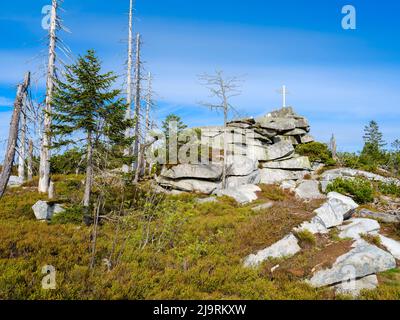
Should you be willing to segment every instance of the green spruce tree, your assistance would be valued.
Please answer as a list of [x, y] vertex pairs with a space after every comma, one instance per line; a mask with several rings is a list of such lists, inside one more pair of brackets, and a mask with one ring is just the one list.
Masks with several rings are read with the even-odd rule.
[[94, 166], [96, 154], [96, 148], [103, 148], [107, 144], [111, 149], [117, 145], [123, 147], [130, 143], [124, 136], [125, 130], [132, 125], [130, 121], [124, 120], [127, 106], [119, 97], [120, 91], [112, 88], [117, 78], [113, 72], [101, 73], [101, 63], [93, 50], [89, 50], [85, 56], [80, 56], [75, 64], [66, 67], [65, 81], [57, 80], [53, 103], [54, 108], [52, 114], [53, 121], [52, 134], [56, 138], [55, 149], [64, 146], [81, 145], [85, 153], [86, 165], [86, 176], [83, 202], [84, 208], [89, 208], [91, 201], [91, 197], [94, 175]]
[[382, 134], [376, 121], [371, 121], [364, 129], [364, 134], [363, 138], [365, 143], [361, 155], [360, 159], [363, 164], [368, 166], [372, 168], [376, 168], [379, 165], [383, 164], [385, 158], [385, 154], [383, 148], [386, 144], [383, 139], [383, 134]]

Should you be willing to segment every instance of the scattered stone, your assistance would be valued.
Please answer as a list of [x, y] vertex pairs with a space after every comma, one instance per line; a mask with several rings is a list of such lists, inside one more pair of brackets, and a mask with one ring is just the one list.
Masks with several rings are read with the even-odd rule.
[[256, 211], [255, 212], [266, 210], [271, 208], [275, 205], [274, 204], [273, 202], [267, 202], [269, 203], [262, 204], [257, 206], [253, 208], [252, 207], [252, 211]]
[[308, 200], [323, 199], [327, 197], [319, 191], [319, 182], [314, 180], [305, 180], [300, 183], [300, 185], [295, 189], [295, 193], [298, 198], [305, 200]]
[[359, 296], [361, 291], [364, 290], [373, 290], [377, 288], [379, 284], [378, 279], [376, 275], [371, 275], [360, 279], [347, 281], [339, 284], [335, 286], [335, 290], [336, 294], [349, 295], [353, 297], [357, 297]]
[[196, 202], [200, 204], [211, 203], [219, 202], [217, 201], [219, 200], [215, 197], [207, 197], [209, 198], [204, 198], [196, 199]]
[[343, 239], [347, 238], [351, 238], [356, 240], [360, 239], [362, 234], [377, 234], [380, 229], [379, 223], [375, 220], [368, 219], [362, 218], [355, 218], [348, 221], [351, 222], [347, 225], [340, 226], [337, 228], [341, 231], [339, 237]]
[[65, 211], [65, 210], [62, 206], [58, 204], [50, 203], [43, 201], [39, 200], [35, 205], [33, 205], [32, 209], [35, 215], [36, 219], [41, 221], [50, 220], [54, 215], [59, 214]]
[[22, 179], [17, 176], [10, 176], [8, 183], [8, 187], [14, 188], [15, 187], [19, 187], [24, 183], [23, 179]]
[[400, 223], [400, 212], [399, 214], [381, 213], [373, 212], [369, 210], [365, 209], [361, 209], [357, 214], [361, 217], [366, 218], [371, 218], [376, 219], [385, 223]]
[[359, 279], [371, 275], [389, 270], [396, 267], [396, 261], [392, 255], [373, 245], [371, 245], [362, 240], [358, 240], [353, 246], [354, 247], [351, 251], [337, 259], [332, 268], [316, 272], [311, 279], [307, 282], [315, 287], [321, 287], [338, 284], [342, 283], [349, 280]]
[[387, 250], [389, 252], [398, 260], [400, 260], [400, 242], [394, 240], [389, 238], [382, 235], [379, 235], [381, 242], [381, 243]]
[[284, 190], [288, 190], [292, 192], [294, 192], [294, 189], [295, 191], [297, 185], [295, 181], [291, 180], [285, 180], [287, 181], [283, 181], [280, 185], [280, 188]]
[[353, 213], [358, 206], [352, 199], [348, 197], [335, 192], [328, 193], [328, 200], [323, 206], [318, 209], [314, 211], [317, 216], [313, 219], [313, 223], [317, 221], [323, 225], [328, 229], [342, 224], [344, 220], [350, 218]]
[[249, 255], [244, 262], [244, 267], [257, 267], [262, 263], [270, 258], [284, 258], [292, 256], [302, 250], [298, 244], [298, 240], [292, 233], [287, 236], [266, 249], [260, 251], [256, 254]]
[[261, 190], [258, 186], [254, 185], [244, 185], [234, 188], [226, 189], [222, 190], [218, 190], [214, 193], [219, 197], [222, 196], [226, 196], [230, 197], [234, 199], [239, 203], [241, 204], [245, 204], [250, 203], [258, 199], [257, 192], [261, 192]]
[[332, 181], [338, 178], [349, 179], [359, 177], [363, 177], [371, 181], [375, 181], [379, 182], [388, 183], [388, 184], [393, 183], [400, 186], [400, 179], [390, 178], [384, 177], [377, 174], [372, 173], [360, 170], [353, 169], [347, 168], [339, 168], [337, 169], [329, 170], [325, 172], [321, 176], [321, 181]]

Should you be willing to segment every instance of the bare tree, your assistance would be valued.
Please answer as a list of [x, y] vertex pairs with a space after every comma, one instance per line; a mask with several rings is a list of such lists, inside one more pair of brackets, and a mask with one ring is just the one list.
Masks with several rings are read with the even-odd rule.
[[333, 159], [337, 160], [337, 146], [336, 139], [334, 135], [333, 133], [330, 141], [330, 151], [331, 149]]
[[141, 114], [141, 58], [140, 54], [141, 46], [141, 38], [140, 34], [137, 34], [136, 41], [136, 52], [135, 75], [135, 110], [134, 117], [135, 125], [134, 140], [135, 138], [134, 145], [133, 155], [135, 158], [135, 171], [137, 168], [138, 159], [139, 153], [140, 136], [141, 120], [140, 122]]
[[59, 26], [57, 19], [58, 5], [58, 0], [52, 0], [52, 6], [50, 23], [49, 34], [49, 46], [48, 61], [46, 87], [46, 95], [44, 113], [44, 126], [40, 156], [39, 179], [38, 191], [42, 193], [48, 193], [50, 181], [50, 153], [51, 139], [50, 135], [52, 118], [51, 120], [52, 100], [54, 89], [54, 81], [56, 70], [56, 49], [57, 37], [56, 33]]
[[33, 140], [29, 140], [28, 152], [27, 169], [28, 181], [31, 181], [33, 178], [33, 144]]
[[14, 161], [17, 144], [19, 127], [20, 117], [26, 93], [30, 84], [30, 73], [28, 72], [25, 76], [24, 82], [18, 86], [17, 94], [16, 99], [14, 105], [14, 109], [10, 125], [9, 135], [7, 149], [2, 171], [0, 177], [0, 198], [4, 195], [11, 173], [12, 168]]
[[231, 98], [240, 94], [239, 87], [240, 89], [240, 82], [243, 82], [237, 77], [225, 77], [223, 71], [219, 71], [217, 70], [214, 75], [204, 74], [199, 76], [199, 79], [202, 83], [211, 93], [211, 97], [216, 98], [218, 101], [215, 103], [202, 103], [203, 105], [208, 107], [212, 110], [222, 110], [224, 115], [224, 131], [223, 138], [224, 142], [223, 159], [223, 165], [222, 184], [223, 188], [226, 188], [227, 164], [228, 141], [227, 136], [227, 130], [228, 116], [230, 111], [235, 111], [234, 107], [229, 102]]
[[25, 92], [23, 98], [22, 108], [21, 111], [20, 128], [20, 132], [21, 132], [19, 145], [18, 152], [18, 177], [19, 177], [21, 181], [25, 181], [25, 174], [26, 152], [26, 144], [27, 122], [27, 92]]
[[[133, 0], [130, 0], [129, 21], [128, 34], [129, 32], [128, 39], [128, 50], [127, 73], [127, 99], [126, 97], [127, 104], [126, 119], [131, 119], [132, 113], [131, 115], [132, 109], [132, 78], [133, 56]], [[124, 156], [127, 157], [131, 155], [131, 147], [129, 147], [124, 150]], [[123, 172], [128, 173], [131, 167], [127, 165], [123, 165]], [[131, 138], [131, 128], [128, 128], [126, 132], [126, 138]]]

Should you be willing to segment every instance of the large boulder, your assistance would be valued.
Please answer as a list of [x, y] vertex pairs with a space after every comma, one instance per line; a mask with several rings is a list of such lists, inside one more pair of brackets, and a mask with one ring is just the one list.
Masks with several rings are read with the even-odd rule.
[[233, 188], [229, 188], [220, 190], [218, 190], [214, 193], [219, 197], [224, 196], [230, 197], [234, 199], [240, 204], [245, 204], [250, 203], [258, 199], [257, 192], [261, 192], [261, 190], [258, 186], [254, 185], [244, 185]]
[[380, 229], [380, 225], [376, 220], [360, 218], [356, 218], [349, 220], [349, 224], [337, 227], [340, 230], [339, 237], [343, 239], [347, 238], [351, 238], [356, 240], [360, 239], [362, 235], [372, 234], [376, 234]]
[[247, 267], [256, 267], [265, 261], [271, 258], [284, 258], [292, 256], [301, 251], [301, 249], [298, 243], [298, 239], [292, 234], [289, 235], [277, 242], [271, 246], [254, 254], [250, 255], [245, 259], [244, 264]]
[[17, 187], [21, 186], [24, 182], [23, 179], [17, 176], [10, 176], [8, 183], [8, 187]]
[[317, 271], [308, 282], [315, 287], [320, 287], [338, 284], [345, 281], [357, 279], [392, 269], [396, 267], [396, 262], [393, 256], [379, 248], [362, 240], [358, 240], [353, 246], [354, 248], [349, 252], [339, 257], [330, 269]]
[[217, 180], [221, 179], [222, 173], [222, 165], [216, 164], [180, 164], [173, 167], [168, 169], [169, 168], [164, 167], [161, 173], [162, 177], [170, 179], [180, 179], [187, 178], [194, 179]]
[[335, 192], [328, 193], [328, 201], [321, 207], [315, 210], [316, 217], [312, 220], [319, 222], [329, 229], [330, 228], [341, 225], [345, 219], [350, 217], [358, 206], [352, 199], [348, 197]]
[[276, 161], [263, 163], [262, 167], [266, 168], [275, 169], [296, 170], [311, 170], [311, 165], [308, 157], [297, 157], [293, 158], [281, 161]]
[[64, 212], [65, 210], [61, 205], [44, 201], [38, 201], [37, 203], [33, 205], [32, 209], [35, 215], [36, 219], [41, 221], [50, 220], [55, 215]]
[[305, 200], [308, 200], [323, 199], [327, 197], [319, 191], [319, 182], [314, 180], [303, 180], [295, 190], [295, 193], [298, 198]]
[[380, 235], [381, 244], [398, 260], [400, 260], [400, 242], [394, 240], [389, 238], [382, 235]]
[[260, 118], [257, 119], [257, 123], [263, 128], [280, 132], [289, 131], [295, 129], [296, 129], [296, 123], [295, 119], [291, 118], [277, 117], [271, 117], [268, 116]]
[[227, 188], [235, 188], [239, 187], [243, 185], [247, 185], [251, 184], [256, 185], [260, 183], [261, 179], [260, 170], [255, 170], [257, 171], [254, 171], [248, 175], [244, 176], [228, 176], [226, 180]]
[[231, 156], [228, 156], [227, 163], [227, 175], [230, 176], [247, 176], [251, 174], [258, 169], [259, 164], [257, 160], [247, 157], [239, 155], [235, 155]]
[[189, 179], [183, 179], [179, 180], [167, 179], [160, 176], [156, 181], [163, 187], [175, 189], [182, 191], [189, 192], [197, 192], [205, 194], [209, 194], [213, 193], [217, 189], [222, 185], [218, 182], [207, 181], [203, 180]]
[[270, 161], [279, 159], [293, 154], [295, 150], [292, 144], [287, 142], [280, 142], [273, 145], [272, 145], [267, 148], [267, 157], [266, 161]]
[[308, 171], [293, 171], [278, 169], [262, 169], [260, 170], [261, 178], [261, 183], [266, 184], [279, 184], [283, 182], [283, 181], [292, 180], [298, 180], [303, 179], [305, 175], [309, 173]]

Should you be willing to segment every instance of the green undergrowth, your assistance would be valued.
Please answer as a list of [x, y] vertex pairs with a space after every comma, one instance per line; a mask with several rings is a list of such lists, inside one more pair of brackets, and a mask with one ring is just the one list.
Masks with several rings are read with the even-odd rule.
[[[334, 299], [331, 290], [311, 288], [298, 277], [272, 277], [265, 273], [265, 266], [257, 269], [243, 268], [243, 259], [249, 254], [273, 244], [287, 234], [296, 226], [313, 217], [311, 213], [321, 202], [302, 203], [291, 194], [270, 186], [262, 186], [261, 201], [274, 201], [274, 207], [258, 212], [251, 211], [251, 205], [241, 206], [228, 197], [220, 198], [218, 202], [198, 204], [194, 195], [168, 196], [155, 206], [149, 204], [154, 197], [146, 191], [140, 193], [128, 187], [121, 196], [117, 190], [109, 190], [107, 210], [111, 212], [124, 201], [125, 215], [116, 222], [116, 213], [103, 218], [98, 227], [96, 250], [92, 269], [93, 226], [88, 227], [81, 223], [80, 197], [82, 192], [81, 176], [59, 176], [55, 179], [57, 196], [68, 210], [49, 223], [36, 221], [30, 207], [39, 199], [46, 200], [34, 190], [35, 182], [9, 191], [0, 202], [0, 299], [263, 299]], [[56, 290], [42, 290], [42, 267], [52, 265], [56, 270]], [[377, 299], [388, 296], [397, 297], [399, 290], [388, 284], [390, 288], [371, 297]], [[314, 245], [305, 252], [313, 252], [319, 248]], [[300, 255], [298, 259], [305, 259], [312, 254]], [[304, 236], [305, 241], [311, 240]]]

